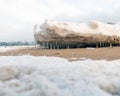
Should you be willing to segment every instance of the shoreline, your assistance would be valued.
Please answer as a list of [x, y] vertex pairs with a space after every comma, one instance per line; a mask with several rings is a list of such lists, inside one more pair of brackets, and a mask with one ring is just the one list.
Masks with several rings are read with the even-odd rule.
[[59, 57], [68, 59], [68, 60], [72, 58], [77, 59], [75, 60], [83, 58], [97, 60], [113, 60], [120, 59], [120, 47], [115, 47], [109, 48], [111, 47], [95, 48], [85, 48], [69, 49], [42, 49], [34, 47], [28, 47], [24, 48], [15, 50], [10, 50], [6, 52], [0, 52], [0, 56], [19, 56], [26, 55], [41, 56], [46, 56]]

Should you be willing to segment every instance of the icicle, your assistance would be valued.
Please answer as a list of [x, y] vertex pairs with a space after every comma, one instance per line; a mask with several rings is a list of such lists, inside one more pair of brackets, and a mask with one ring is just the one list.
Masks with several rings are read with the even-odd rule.
[[79, 48], [79, 44], [78, 43], [77, 48]]
[[46, 49], [46, 43], [44, 43], [44, 49]]
[[46, 43], [43, 43], [43, 47], [45, 50], [46, 46]]
[[57, 42], [55, 42], [55, 49], [57, 49]]
[[52, 49], [52, 44], [50, 44], [50, 49]]
[[67, 47], [69, 50], [69, 43]]
[[79, 44], [79, 49], [81, 46], [81, 44]]
[[113, 47], [111, 42], [110, 44], [110, 48], [112, 48]]
[[50, 50], [51, 48], [51, 42], [50, 44]]
[[56, 41], [56, 49], [59, 49], [59, 46]]
[[41, 50], [43, 47], [43, 43], [41, 43]]
[[55, 45], [53, 45], [53, 49], [55, 49]]
[[105, 45], [103, 41], [103, 43], [103, 48]]
[[46, 47], [48, 50], [49, 45], [48, 47], [48, 43], [46, 43]]
[[48, 44], [46, 42], [45, 47], [47, 50], [48, 48]]
[[59, 45], [57, 43], [57, 49], [59, 49]]
[[96, 48], [98, 48], [98, 44], [96, 44]]
[[41, 43], [39, 43], [40, 48], [41, 47]]
[[41, 49], [42, 47], [42, 43], [40, 43]]
[[46, 47], [46, 43], [44, 43], [44, 50]]
[[106, 43], [103, 45], [107, 46]]
[[45, 47], [47, 50], [47, 43], [45, 43]]
[[100, 48], [101, 46], [101, 41], [100, 43]]
[[42, 47], [44, 50], [44, 44], [43, 42]]

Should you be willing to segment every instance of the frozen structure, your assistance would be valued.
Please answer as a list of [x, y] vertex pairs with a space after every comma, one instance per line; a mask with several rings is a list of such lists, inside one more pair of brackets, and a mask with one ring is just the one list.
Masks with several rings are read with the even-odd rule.
[[120, 25], [118, 24], [108, 24], [102, 23], [98, 21], [94, 21], [86, 23], [72, 23], [62, 22], [58, 22], [54, 20], [45, 20], [44, 24], [40, 25], [35, 25], [34, 28], [34, 35], [36, 43], [41, 44], [39, 45], [43, 47], [42, 48], [54, 49], [65, 48], [71, 48], [88, 47], [96, 47], [113, 46], [119, 46], [120, 44]]

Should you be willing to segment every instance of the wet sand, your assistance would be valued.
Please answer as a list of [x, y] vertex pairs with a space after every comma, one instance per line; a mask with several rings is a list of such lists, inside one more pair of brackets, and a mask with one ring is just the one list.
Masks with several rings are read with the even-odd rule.
[[69, 60], [75, 60], [83, 58], [98, 60], [106, 59], [107, 60], [111, 60], [120, 59], [120, 47], [116, 47], [110, 48], [111, 47], [101, 48], [87, 48], [71, 49], [51, 49], [53, 50], [49, 49], [45, 49], [35, 48], [36, 47], [32, 48], [27, 47], [27, 48], [17, 50], [13, 50], [6, 52], [0, 52], [0, 56], [17, 56], [26, 55], [41, 56], [52, 56], [66, 58]]

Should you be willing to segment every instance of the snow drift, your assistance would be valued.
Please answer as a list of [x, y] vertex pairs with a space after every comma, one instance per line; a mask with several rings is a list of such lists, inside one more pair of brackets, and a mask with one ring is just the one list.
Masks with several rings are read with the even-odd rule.
[[89, 60], [79, 61], [69, 62], [65, 59], [54, 57], [44, 57], [24, 56], [1, 56], [0, 59], [0, 96], [120, 96], [120, 60], [111, 61], [99, 60], [93, 61], [95, 60]]
[[62, 22], [58, 22], [54, 20], [48, 20], [50, 19], [46, 20], [45, 20], [44, 24], [40, 25], [35, 25], [34, 29], [34, 33], [35, 41], [39, 44], [45, 48], [62, 48], [73, 47], [71, 48], [78, 47], [87, 47], [85, 46], [94, 47], [98, 47], [114, 45], [120, 45], [120, 25], [118, 24], [108, 24], [102, 23], [98, 21], [94, 21], [87, 23], [72, 23]]

